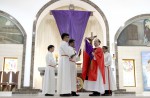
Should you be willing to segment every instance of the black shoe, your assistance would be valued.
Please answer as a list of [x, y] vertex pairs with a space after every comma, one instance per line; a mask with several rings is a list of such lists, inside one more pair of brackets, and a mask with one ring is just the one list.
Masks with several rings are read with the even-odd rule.
[[101, 96], [106, 96], [105, 92], [104, 94], [101, 94]]
[[73, 95], [70, 94], [60, 94], [61, 97], [69, 97]]
[[105, 90], [105, 96], [112, 96], [112, 91], [110, 90]]
[[71, 95], [74, 96], [78, 96], [80, 95], [75, 93], [77, 92], [72, 92]]
[[100, 94], [89, 94], [89, 96], [100, 96]]
[[94, 96], [94, 94], [89, 94], [89, 96]]
[[112, 94], [105, 94], [105, 96], [112, 96]]
[[100, 93], [98, 92], [93, 92], [93, 94], [89, 94], [89, 96], [100, 96]]
[[54, 94], [45, 94], [45, 96], [54, 96]]

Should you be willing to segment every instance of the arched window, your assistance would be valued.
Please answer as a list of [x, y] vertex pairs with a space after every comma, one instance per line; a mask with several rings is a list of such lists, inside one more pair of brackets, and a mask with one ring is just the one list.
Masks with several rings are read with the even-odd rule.
[[14, 23], [9, 19], [4, 16], [1, 16], [0, 14], [0, 44], [23, 44], [24, 42], [23, 43], [24, 39], [23, 34], [17, 25]]
[[[25, 56], [26, 52], [26, 33], [24, 29], [20, 23], [12, 16], [2, 11], [0, 11], [0, 55], [0, 71], [19, 71], [19, 75], [18, 80], [19, 81], [21, 82], [18, 82], [18, 88], [23, 87], [24, 75]], [[7, 64], [8, 61], [12, 60], [13, 58], [13, 61], [17, 61], [16, 63], [12, 63], [15, 65], [14, 70], [12, 70], [12, 67], [8, 67], [13, 64]]]
[[120, 46], [147, 46], [150, 42], [150, 19], [141, 19], [143, 20], [139, 20], [130, 24], [125, 28], [124, 29], [120, 34], [117, 40], [117, 45]]

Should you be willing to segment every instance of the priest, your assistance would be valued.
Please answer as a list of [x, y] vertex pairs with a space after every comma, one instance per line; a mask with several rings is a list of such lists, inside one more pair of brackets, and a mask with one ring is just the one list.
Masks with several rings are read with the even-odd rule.
[[60, 45], [59, 52], [59, 57], [60, 55], [58, 66], [58, 77], [57, 81], [58, 79], [57, 84], [57, 93], [61, 95], [59, 96], [71, 96], [71, 72], [70, 63], [69, 59], [70, 59], [75, 56], [75, 53], [71, 53], [69, 47], [68, 43], [69, 39], [69, 34], [65, 33], [64, 32], [61, 36], [62, 40], [63, 40]]
[[42, 93], [46, 95], [44, 96], [54, 96], [55, 92], [55, 71], [56, 61], [54, 60], [52, 52], [54, 51], [54, 46], [53, 45], [49, 45], [48, 48], [48, 52], [46, 56], [46, 65], [47, 65], [45, 69], [44, 80], [43, 86]]
[[93, 91], [93, 93], [88, 95], [91, 96], [100, 96], [100, 94], [104, 94], [105, 88], [104, 90], [105, 78], [105, 73], [104, 60], [104, 56], [102, 48], [100, 47], [101, 41], [99, 39], [95, 39], [94, 42], [94, 44], [95, 48], [93, 49], [91, 44], [86, 40], [84, 41], [86, 42], [85, 46], [85, 50], [83, 55], [84, 55], [83, 61], [82, 76], [84, 80], [84, 84], [83, 87], [84, 89], [89, 91]]

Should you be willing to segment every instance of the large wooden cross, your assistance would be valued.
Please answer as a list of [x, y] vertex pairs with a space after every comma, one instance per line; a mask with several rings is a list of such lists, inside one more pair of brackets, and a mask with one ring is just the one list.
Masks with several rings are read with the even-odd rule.
[[94, 38], [98, 37], [96, 36], [98, 35], [93, 36], [93, 32], [91, 32], [91, 37], [87, 37], [87, 38], [90, 42], [91, 46], [92, 45]]

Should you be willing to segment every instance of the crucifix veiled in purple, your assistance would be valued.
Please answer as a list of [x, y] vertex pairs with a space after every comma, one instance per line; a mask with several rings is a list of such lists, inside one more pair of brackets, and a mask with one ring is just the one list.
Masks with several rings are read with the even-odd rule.
[[91, 12], [89, 11], [83, 11], [67, 10], [53, 10], [51, 11], [56, 21], [56, 23], [58, 27], [60, 34], [65, 33], [67, 33], [71, 36], [69, 37], [75, 39], [75, 46], [76, 44], [75, 48], [77, 52], [77, 54], [80, 48], [83, 37], [87, 23]]

